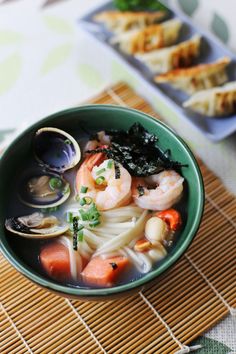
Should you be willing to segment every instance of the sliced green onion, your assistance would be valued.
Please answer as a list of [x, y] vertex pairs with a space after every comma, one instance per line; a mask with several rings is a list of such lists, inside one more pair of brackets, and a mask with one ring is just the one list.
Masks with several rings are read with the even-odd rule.
[[97, 213], [93, 213], [89, 215], [89, 220], [94, 221], [98, 220], [98, 214]]
[[102, 176], [99, 177], [95, 180], [96, 184], [101, 185], [105, 180], [106, 179]]
[[93, 201], [91, 197], [87, 196], [88, 197], [83, 197], [82, 200], [81, 198], [79, 202], [81, 206], [84, 206], [85, 204], [90, 205], [92, 202]]
[[104, 168], [101, 169], [96, 172], [96, 175], [99, 175], [106, 171], [106, 169]]
[[87, 221], [88, 219], [88, 213], [86, 212], [82, 209], [79, 210], [81, 217], [82, 221]]
[[107, 168], [111, 169], [113, 165], [113, 160], [109, 160], [107, 164]]
[[72, 212], [68, 212], [68, 222], [71, 223], [73, 222], [73, 213]]
[[84, 237], [83, 232], [83, 230], [79, 230], [81, 231], [78, 231], [77, 235], [79, 243], [80, 242], [84, 241], [83, 240], [83, 235]]
[[93, 201], [94, 200], [90, 197], [88, 196], [83, 198], [85, 199], [87, 205], [90, 205]]
[[85, 186], [81, 186], [80, 192], [82, 193], [86, 193], [88, 189], [89, 188]]
[[90, 227], [95, 227], [100, 224], [100, 221], [99, 220], [95, 220], [90, 223], [89, 224]]
[[63, 142], [66, 144], [72, 144], [72, 142], [68, 139], [67, 139]]
[[86, 202], [85, 198], [80, 199], [80, 202], [79, 202], [81, 206], [83, 206], [87, 203]]
[[59, 210], [60, 206], [54, 206], [56, 207], [51, 207], [50, 210], [51, 211], [53, 212], [54, 210], [54, 212]]
[[79, 225], [78, 226], [78, 231], [80, 231], [85, 227], [81, 224]]
[[[91, 202], [91, 206], [86, 211], [82, 209], [79, 210], [81, 218], [83, 221], [87, 221], [88, 220], [92, 222], [92, 223], [96, 221], [96, 222], [98, 221], [99, 222], [100, 213], [98, 211], [94, 202], [92, 200]], [[82, 198], [86, 201], [86, 205], [89, 201], [90, 203], [90, 197], [86, 197]]]
[[52, 190], [59, 189], [61, 189], [63, 185], [63, 183], [61, 179], [57, 177], [52, 177], [49, 181], [49, 185]]

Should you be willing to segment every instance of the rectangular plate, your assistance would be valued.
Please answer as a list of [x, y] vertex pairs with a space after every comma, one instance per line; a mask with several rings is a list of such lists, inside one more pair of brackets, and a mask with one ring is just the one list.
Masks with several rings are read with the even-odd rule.
[[[213, 141], [218, 141], [223, 139], [236, 131], [236, 115], [232, 115], [228, 117], [219, 118], [215, 117], [209, 118], [196, 113], [190, 112], [182, 107], [182, 102], [186, 100], [188, 96], [179, 90], [173, 89], [170, 85], [164, 84], [156, 84], [153, 80], [153, 73], [143, 64], [132, 56], [125, 54], [119, 50], [118, 46], [110, 44], [111, 33], [107, 31], [103, 25], [93, 21], [94, 15], [102, 11], [114, 9], [112, 2], [108, 2], [80, 19], [79, 24], [84, 29], [97, 40], [104, 44], [106, 48], [118, 58], [137, 76], [151, 88], [154, 94], [159, 96], [166, 104], [177, 112], [183, 119], [188, 120], [193, 126], [199, 130], [208, 138]], [[202, 35], [201, 52], [197, 62], [202, 63], [212, 62], [221, 57], [226, 56], [230, 57], [232, 61], [227, 69], [228, 76], [230, 81], [236, 80], [236, 56], [226, 47], [211, 34], [200, 29], [186, 16], [175, 9], [172, 9], [168, 6], [170, 13], [170, 18], [177, 17], [184, 23], [179, 38], [178, 43], [191, 37], [196, 33]]]

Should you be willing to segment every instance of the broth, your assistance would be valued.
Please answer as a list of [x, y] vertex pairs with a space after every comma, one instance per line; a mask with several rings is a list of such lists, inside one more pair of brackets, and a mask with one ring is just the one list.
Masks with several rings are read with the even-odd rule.
[[[40, 262], [39, 255], [41, 251], [45, 246], [54, 242], [56, 238], [45, 240], [34, 239], [36, 240], [28, 239], [14, 235], [9, 232], [9, 242], [16, 255], [24, 261], [26, 265], [33, 269], [42, 276], [52, 279], [44, 269]], [[7, 207], [7, 215], [13, 216], [28, 215], [40, 210], [25, 205], [18, 197], [19, 182], [26, 171], [39, 166], [33, 156], [27, 161], [27, 165], [22, 166], [20, 170], [15, 175], [11, 182], [11, 190], [12, 192], [9, 199], [9, 204]], [[64, 220], [66, 211], [70, 208], [70, 205], [75, 203], [76, 190], [75, 189], [75, 179], [79, 166], [79, 165], [72, 169], [65, 171], [63, 175], [70, 184], [71, 192], [69, 199], [55, 210], [48, 213], [54, 215], [59, 219]], [[182, 226], [175, 233], [172, 242], [164, 243], [167, 251], [167, 257], [172, 253], [178, 240], [179, 235], [182, 231], [186, 222], [187, 187], [185, 182], [184, 184], [184, 192], [180, 202], [174, 205], [174, 208], [180, 212], [182, 219]], [[117, 286], [134, 281], [144, 276], [131, 262], [125, 270], [116, 280], [115, 285]], [[82, 281], [84, 280], [73, 281], [70, 279], [59, 281], [53, 277], [54, 281], [71, 287], [96, 288], [96, 285], [91, 286]], [[72, 135], [78, 142], [82, 151], [87, 139], [84, 136], [73, 134]], [[161, 259], [160, 261], [154, 262], [152, 269], [157, 268], [162, 261]]]

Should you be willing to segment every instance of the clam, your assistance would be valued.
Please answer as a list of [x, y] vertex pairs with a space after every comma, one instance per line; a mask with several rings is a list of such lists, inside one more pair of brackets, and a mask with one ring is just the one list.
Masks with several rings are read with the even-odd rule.
[[70, 186], [68, 182], [61, 176], [54, 173], [42, 172], [44, 171], [36, 170], [34, 171], [29, 171], [20, 184], [20, 188], [19, 195], [21, 201], [25, 204], [31, 207], [36, 208], [42, 208], [55, 207], [60, 205], [65, 202], [68, 198], [70, 194]]
[[69, 228], [68, 224], [61, 221], [56, 217], [51, 215], [46, 217], [43, 213], [36, 212], [30, 215], [19, 217], [13, 217], [6, 220], [5, 225], [6, 229], [11, 232], [18, 235], [26, 238], [39, 239], [45, 239], [55, 237], [66, 233]]
[[35, 135], [34, 140], [34, 150], [35, 156], [39, 163], [51, 171], [56, 171], [61, 173], [72, 168], [77, 165], [81, 157], [81, 153], [80, 148], [77, 142], [71, 135], [64, 131], [57, 128], [51, 127], [45, 127], [38, 130]]

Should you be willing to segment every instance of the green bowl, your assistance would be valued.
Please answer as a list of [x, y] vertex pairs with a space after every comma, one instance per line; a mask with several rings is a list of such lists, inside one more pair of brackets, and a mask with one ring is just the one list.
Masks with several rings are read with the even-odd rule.
[[[139, 111], [110, 105], [88, 105], [66, 110], [52, 115], [42, 120], [25, 130], [8, 148], [3, 155], [0, 162], [0, 249], [8, 261], [20, 272], [32, 281], [41, 286], [60, 295], [72, 298], [91, 300], [104, 300], [127, 295], [141, 290], [154, 282], [158, 282], [158, 277], [174, 265], [187, 249], [193, 240], [199, 227], [204, 207], [204, 189], [202, 177], [197, 163], [192, 153], [184, 141], [179, 137], [169, 128], [164, 124], [151, 117]], [[172, 158], [189, 166], [182, 168], [182, 173], [185, 179], [185, 205], [187, 218], [182, 231], [171, 250], [158, 267], [141, 278], [127, 284], [103, 289], [82, 289], [61, 285], [44, 277], [28, 266], [17, 254], [10, 245], [9, 236], [6, 231], [4, 225], [5, 219], [10, 216], [6, 214], [6, 206], [8, 197], [11, 192], [9, 183], [17, 170], [18, 166], [32, 154], [32, 139], [37, 129], [46, 126], [56, 127], [70, 132], [82, 130], [86, 131], [110, 129], [128, 129], [134, 122], [139, 122], [150, 132], [156, 134], [159, 138], [159, 144], [163, 150], [171, 148]]]

